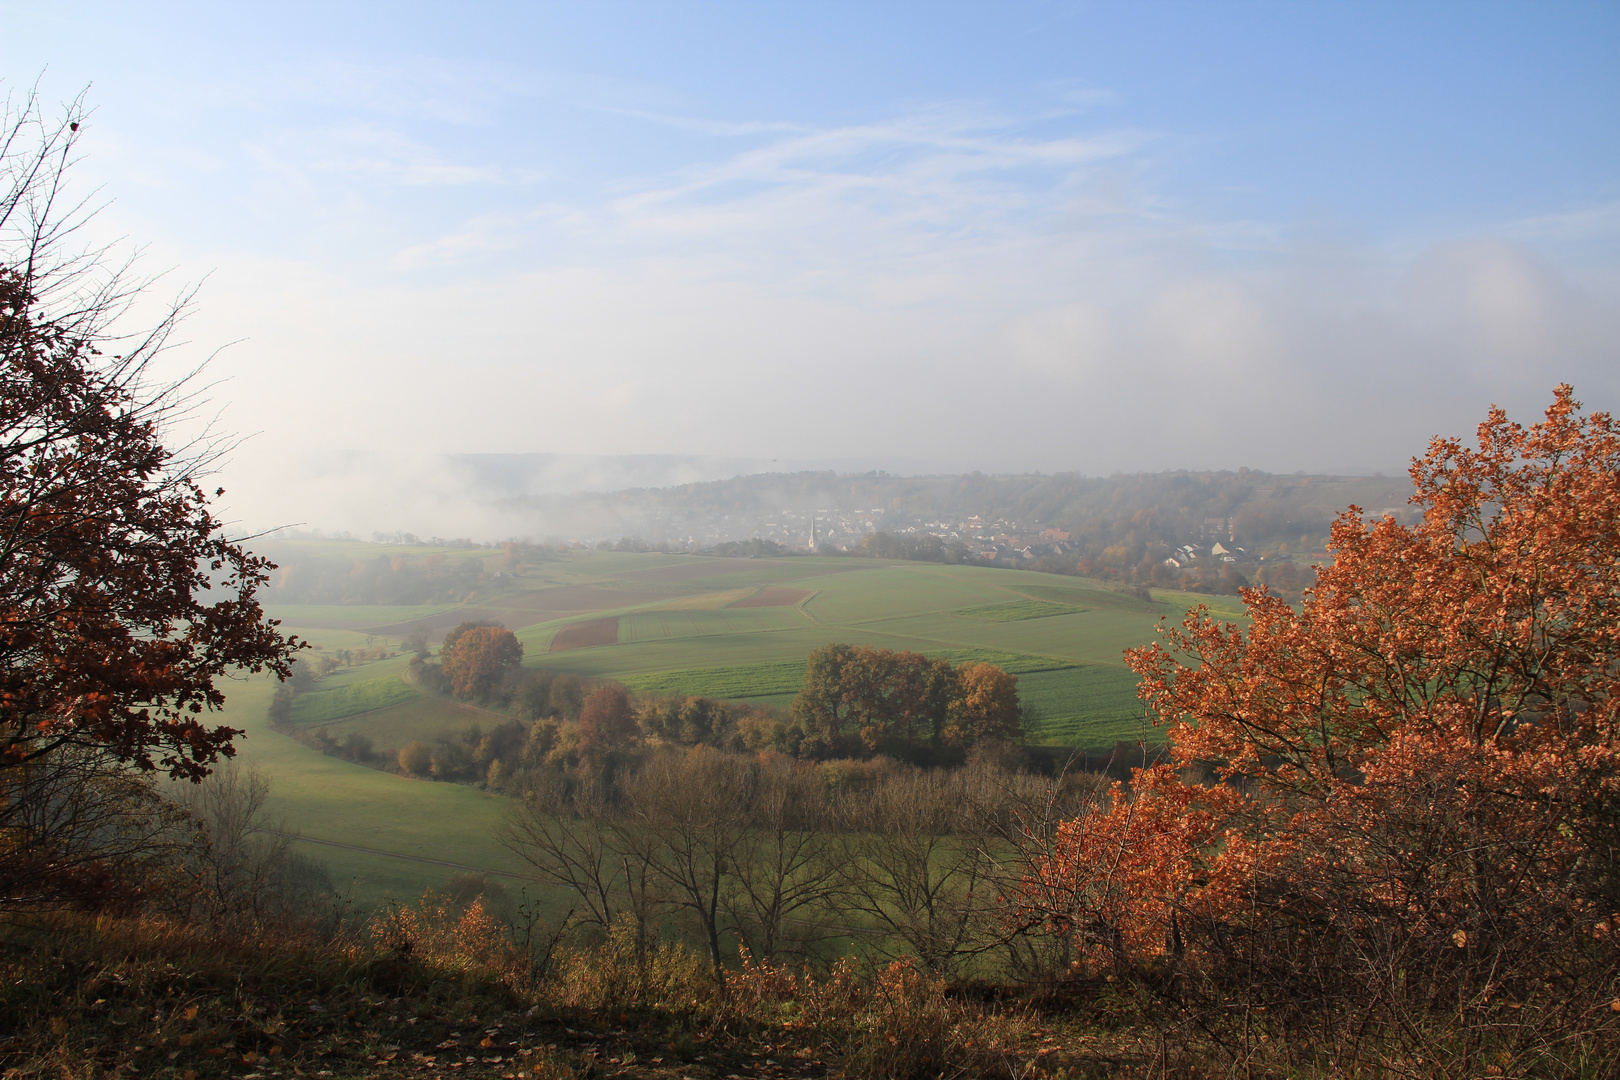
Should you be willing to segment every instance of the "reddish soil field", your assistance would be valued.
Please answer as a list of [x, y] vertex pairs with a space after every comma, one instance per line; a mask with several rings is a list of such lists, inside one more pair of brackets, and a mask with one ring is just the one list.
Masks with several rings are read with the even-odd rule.
[[557, 652], [581, 648], [615, 644], [618, 639], [619, 617], [611, 617], [572, 624], [559, 630], [553, 638], [548, 651]]
[[755, 594], [728, 606], [734, 609], [791, 606], [811, 595], [811, 590], [786, 587], [767, 587]]
[[644, 570], [628, 571], [615, 576], [625, 579], [648, 582], [677, 582], [741, 572], [757, 567], [753, 560], [733, 558], [698, 558], [683, 564]]

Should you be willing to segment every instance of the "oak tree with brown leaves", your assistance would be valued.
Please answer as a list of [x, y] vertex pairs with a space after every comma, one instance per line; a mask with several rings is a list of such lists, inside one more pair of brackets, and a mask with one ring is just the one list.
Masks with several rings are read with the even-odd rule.
[[8, 123], [0, 180], [0, 454], [0, 772], [8, 772], [68, 744], [103, 749], [121, 761], [195, 780], [229, 747], [237, 730], [207, 724], [207, 714], [224, 703], [218, 680], [237, 670], [286, 674], [295, 645], [266, 620], [257, 594], [271, 565], [227, 538], [201, 481], [208, 457], [168, 446], [165, 425], [185, 402], [175, 387], [154, 382], [149, 364], [166, 346], [178, 309], [145, 335], [115, 336], [110, 327], [139, 289], [115, 272], [102, 275], [94, 253], [62, 254], [73, 223], [54, 217], [81, 120], [76, 107], [54, 128], [44, 125], [32, 101]]
[[185, 304], [175, 305], [148, 331], [133, 335], [113, 331], [144, 287], [102, 251], [71, 248], [85, 217], [82, 204], [65, 203], [66, 173], [83, 116], [77, 102], [53, 126], [31, 98], [5, 118], [0, 131], [0, 904], [28, 895], [75, 893], [70, 880], [105, 877], [105, 854], [87, 838], [56, 826], [62, 806], [122, 808], [127, 769], [198, 781], [241, 733], [209, 718], [225, 701], [220, 681], [238, 672], [271, 672], [286, 678], [297, 643], [265, 618], [258, 594], [272, 565], [227, 537], [201, 481], [220, 448], [207, 440], [174, 445], [170, 431], [190, 403], [183, 386], [155, 379], [151, 364], [164, 350]]
[[521, 663], [524, 648], [512, 632], [504, 627], [481, 626], [467, 630], [445, 647], [442, 666], [445, 677], [450, 681], [452, 692], [458, 697], [466, 699], [481, 699], [489, 694], [503, 674]]

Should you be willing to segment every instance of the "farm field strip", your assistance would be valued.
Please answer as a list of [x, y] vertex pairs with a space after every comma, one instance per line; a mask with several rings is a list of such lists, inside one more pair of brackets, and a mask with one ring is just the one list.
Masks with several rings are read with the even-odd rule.
[[321, 726], [333, 736], [351, 734], [369, 738], [378, 752], [397, 751], [413, 740], [431, 744], [440, 737], [462, 731], [469, 725], [477, 724], [486, 730], [510, 719], [506, 715], [448, 699], [422, 696], [386, 708], [335, 719]]
[[317, 724], [382, 709], [418, 698], [419, 693], [396, 676], [390, 676], [325, 690], [319, 690], [295, 696], [290, 716], [295, 724]]
[[992, 622], [1016, 622], [1084, 612], [1087, 608], [1041, 600], [1021, 600], [1000, 604], [959, 610], [948, 613], [954, 616]]
[[813, 595], [815, 590], [775, 586], [761, 588], [757, 593], [728, 605], [734, 609], [776, 607], [798, 605]]
[[561, 652], [576, 649], [611, 646], [619, 641], [620, 617], [614, 616], [571, 623], [559, 628], [551, 637], [547, 652]]
[[757, 586], [763, 584], [866, 571], [873, 567], [856, 560], [832, 558], [798, 557], [774, 559], [718, 558], [678, 556], [682, 564], [618, 572], [612, 576], [625, 580], [665, 583], [703, 581], [708, 589], [739, 587], [726, 583], [735, 578], [742, 584]]
[[620, 681], [637, 693], [741, 699], [747, 697], [773, 697], [781, 695], [796, 695], [803, 683], [806, 667], [804, 660], [787, 660], [754, 664], [667, 671], [625, 676]]
[[1146, 613], [1156, 611], [1155, 602], [1146, 601], [1135, 596], [1116, 592], [1098, 587], [1077, 587], [1059, 586], [1042, 583], [1024, 583], [1014, 587], [1014, 591], [1033, 599], [1064, 604], [1073, 604], [1088, 608], [1112, 608]]
[[728, 607], [755, 594], [759, 590], [749, 587], [741, 587], [736, 589], [702, 592], [682, 595], [638, 609], [645, 612], [695, 610], [716, 610]]
[[[835, 642], [928, 653], [944, 653], [985, 648], [976, 644], [876, 632], [864, 627], [804, 629], [768, 631], [748, 634], [712, 635], [657, 639], [532, 657], [532, 666], [583, 675], [621, 679], [628, 676], [686, 669], [734, 666], [745, 663], [791, 660], [802, 662], [812, 649]], [[991, 649], [1006, 656], [1011, 650]]]
[[804, 628], [809, 624], [807, 619], [792, 607], [773, 606], [741, 609], [698, 610], [639, 612], [622, 617], [620, 641], [628, 643], [661, 639], [726, 634], [745, 634]]
[[849, 625], [875, 619], [937, 614], [963, 608], [1021, 599], [1018, 595], [985, 582], [965, 581], [943, 574], [919, 574], [886, 567], [869, 573], [858, 580], [830, 580], [804, 607], [819, 621], [834, 625]]

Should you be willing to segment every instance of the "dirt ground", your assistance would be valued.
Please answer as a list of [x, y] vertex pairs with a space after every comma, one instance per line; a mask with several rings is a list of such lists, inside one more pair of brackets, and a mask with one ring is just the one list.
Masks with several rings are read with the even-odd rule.
[[619, 621], [618, 616], [572, 624], [559, 630], [553, 638], [548, 651], [558, 652], [581, 648], [615, 644], [618, 640]]

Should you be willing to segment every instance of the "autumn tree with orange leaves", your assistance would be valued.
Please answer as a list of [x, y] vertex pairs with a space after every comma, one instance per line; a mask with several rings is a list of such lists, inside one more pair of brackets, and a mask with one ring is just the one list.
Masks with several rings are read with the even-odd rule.
[[1477, 1019], [1511, 1006], [1515, 1030], [1613, 1022], [1620, 899], [1620, 428], [1608, 413], [1583, 415], [1570, 387], [1559, 387], [1543, 421], [1525, 429], [1493, 408], [1473, 447], [1439, 438], [1411, 470], [1421, 522], [1406, 528], [1387, 518], [1368, 527], [1353, 506], [1334, 525], [1331, 556], [1297, 610], [1261, 589], [1245, 590], [1246, 625], [1216, 621], [1200, 606], [1156, 644], [1126, 653], [1144, 699], [1169, 731], [1170, 759], [1110, 791], [1089, 814], [1061, 824], [1036, 850], [1020, 895], [1024, 915], [1066, 936], [1079, 952], [1078, 969], [1156, 970], [1159, 985], [1185, 997], [1192, 978], [1243, 979], [1248, 997], [1277, 1009], [1362, 1003], [1393, 1031], [1438, 1008]]

